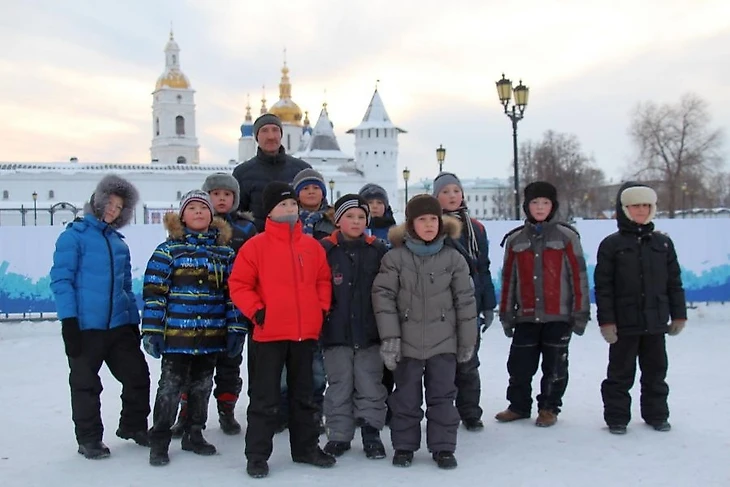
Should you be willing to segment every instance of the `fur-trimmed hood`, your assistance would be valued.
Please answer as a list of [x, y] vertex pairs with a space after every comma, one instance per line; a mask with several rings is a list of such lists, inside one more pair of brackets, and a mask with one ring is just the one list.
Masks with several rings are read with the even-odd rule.
[[[185, 235], [185, 227], [179, 215], [175, 212], [169, 212], [163, 217], [163, 222], [168, 234], [170, 240], [182, 240]], [[228, 245], [232, 238], [232, 228], [227, 222], [220, 217], [215, 216], [210, 225], [210, 231], [217, 233], [216, 242], [219, 245]]]
[[133, 217], [134, 210], [139, 200], [139, 195], [137, 190], [133, 184], [127, 180], [115, 174], [110, 174], [103, 177], [99, 182], [89, 201], [84, 206], [84, 212], [90, 214], [102, 221], [105, 209], [109, 201], [111, 195], [116, 195], [123, 199], [123, 207], [119, 217], [109, 225], [115, 229], [119, 229], [130, 223]]
[[[458, 218], [444, 215], [442, 216], [443, 222], [443, 227], [442, 234], [452, 238], [453, 239], [457, 239], [460, 237], [462, 229], [461, 222]], [[388, 233], [388, 239], [393, 247], [399, 247], [404, 244], [407, 231], [406, 223], [391, 227]]]

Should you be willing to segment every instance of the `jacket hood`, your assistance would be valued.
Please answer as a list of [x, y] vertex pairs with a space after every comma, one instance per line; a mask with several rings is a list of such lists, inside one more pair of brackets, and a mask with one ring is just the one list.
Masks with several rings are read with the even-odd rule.
[[[179, 215], [175, 212], [170, 212], [165, 214], [163, 221], [165, 229], [168, 231], [169, 239], [174, 240], [182, 240], [185, 235], [185, 227]], [[210, 225], [210, 230], [217, 233], [216, 242], [219, 245], [228, 245], [232, 238], [232, 230], [230, 225], [221, 218], [216, 216], [213, 219]]]
[[[615, 208], [617, 225], [620, 230], [643, 233], [648, 231], [652, 231], [654, 227], [653, 220], [656, 213], [656, 195], [653, 189], [646, 185], [639, 182], [632, 181], [628, 181], [619, 188], [616, 199]], [[622, 193], [631, 188], [644, 188], [648, 191], [636, 191], [632, 190], [632, 196], [642, 196], [641, 201], [637, 200], [636, 203], [643, 202], [648, 202], [653, 199], [652, 207], [647, 224], [640, 225], [631, 220], [628, 215], [627, 205], [622, 204]]]
[[129, 224], [133, 217], [134, 210], [139, 200], [139, 195], [137, 190], [133, 184], [127, 180], [114, 174], [109, 174], [101, 179], [90, 199], [84, 206], [84, 212], [92, 214], [99, 220], [103, 220], [104, 212], [111, 195], [116, 195], [123, 199], [123, 208], [118, 218], [108, 225], [117, 230]]
[[[459, 239], [462, 230], [461, 221], [457, 218], [449, 216], [442, 216], [443, 224], [443, 233], [453, 239]], [[388, 239], [393, 247], [400, 247], [404, 244], [407, 231], [405, 222], [399, 225], [391, 227], [388, 233]]]

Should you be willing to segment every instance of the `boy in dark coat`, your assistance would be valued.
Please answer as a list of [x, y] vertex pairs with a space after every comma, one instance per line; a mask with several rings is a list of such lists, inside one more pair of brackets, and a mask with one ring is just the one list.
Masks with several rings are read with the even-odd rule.
[[641, 371], [641, 415], [645, 422], [658, 431], [669, 431], [668, 387], [665, 381], [668, 365], [665, 334], [678, 335], [684, 327], [687, 317], [680, 267], [672, 240], [665, 234], [654, 231], [652, 220], [655, 214], [657, 197], [653, 189], [642, 184], [630, 182], [623, 185], [617, 194], [616, 215], [619, 231], [605, 238], [599, 246], [595, 274], [595, 290], [600, 330], [605, 340], [610, 344], [607, 377], [602, 384], [601, 389], [604, 406], [604, 419], [611, 433], [624, 434], [631, 417], [631, 397], [629, 393], [635, 379], [637, 356]]
[[324, 323], [320, 342], [324, 350], [324, 362], [329, 384], [324, 397], [324, 410], [328, 440], [324, 451], [337, 457], [350, 449], [356, 426], [361, 426], [363, 448], [368, 459], [380, 459], [385, 457], [385, 450], [378, 434], [385, 424], [386, 392], [382, 382], [383, 363], [379, 353], [380, 342], [371, 299], [372, 284], [378, 272], [381, 260], [387, 249], [382, 241], [373, 236], [365, 236], [369, 218], [369, 207], [365, 200], [354, 194], [346, 194], [335, 203], [335, 221], [339, 229], [322, 241], [332, 273], [333, 303], [331, 311]]
[[501, 422], [509, 422], [530, 417], [532, 401], [532, 380], [542, 355], [542, 368], [541, 393], [537, 396], [538, 414], [535, 424], [541, 427], [549, 427], [555, 424], [562, 405], [562, 399], [568, 383], [568, 349], [572, 331], [579, 335], [583, 334], [589, 317], [590, 307], [585, 261], [578, 232], [554, 219], [558, 209], [557, 190], [551, 183], [539, 181], [531, 183], [525, 188], [523, 208], [526, 216], [525, 224], [508, 233], [503, 243], [505, 248], [500, 307], [500, 319], [506, 336], [513, 339], [507, 365], [509, 377], [507, 392], [509, 407], [494, 417]]
[[397, 225], [393, 216], [393, 211], [389, 204], [389, 199], [387, 193], [383, 187], [373, 183], [368, 183], [361, 188], [358, 195], [367, 201], [370, 211], [370, 222], [368, 226], [371, 235], [384, 241], [389, 248], [388, 233], [391, 227]]

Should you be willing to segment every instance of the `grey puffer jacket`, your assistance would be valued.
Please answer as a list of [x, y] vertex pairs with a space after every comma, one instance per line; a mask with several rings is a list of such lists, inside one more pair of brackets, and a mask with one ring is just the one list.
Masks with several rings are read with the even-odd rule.
[[[475, 347], [477, 339], [477, 314], [474, 290], [466, 260], [455, 248], [446, 245], [434, 255], [418, 256], [405, 246], [406, 229], [404, 224], [390, 229], [388, 236], [393, 248], [382, 259], [380, 270], [375, 279], [372, 290], [373, 307], [381, 340], [392, 338], [401, 338], [401, 356], [424, 360], [439, 354], [456, 353], [458, 347]], [[458, 238], [461, 230], [460, 222], [452, 217], [444, 217], [444, 230], [451, 238]]]

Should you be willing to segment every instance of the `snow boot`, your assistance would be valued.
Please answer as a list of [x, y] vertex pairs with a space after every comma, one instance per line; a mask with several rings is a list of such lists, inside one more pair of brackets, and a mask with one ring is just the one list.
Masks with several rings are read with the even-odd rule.
[[445, 451], [435, 452], [432, 455], [433, 460], [437, 463], [438, 468], [447, 470], [451, 469], [455, 469], [458, 465], [453, 452]]
[[152, 444], [150, 449], [149, 464], [152, 466], [163, 466], [169, 464], [170, 461], [168, 451], [168, 446], [160, 445], [156, 444]]
[[132, 431], [119, 427], [116, 432], [116, 436], [122, 439], [130, 439], [140, 446], [149, 447], [150, 445], [148, 434], [148, 430]]
[[404, 450], [395, 450], [392, 462], [393, 466], [404, 467], [410, 467], [413, 461], [414, 454], [412, 451]]
[[86, 459], [102, 459], [110, 457], [110, 451], [108, 447], [101, 441], [90, 441], [92, 442], [80, 443], [78, 446], [78, 453], [83, 455]]
[[535, 423], [537, 427], [550, 427], [556, 424], [558, 417], [556, 413], [552, 411], [543, 409], [538, 411], [538, 416]]
[[383, 459], [386, 455], [384, 446], [380, 438], [379, 431], [375, 428], [366, 424], [361, 427], [362, 442], [365, 454], [368, 459]]
[[269, 472], [269, 467], [267, 461], [263, 460], [249, 460], [247, 463], [246, 471], [249, 476], [253, 478], [263, 478], [268, 476]]
[[500, 422], [510, 422], [522, 419], [526, 419], [529, 418], [529, 415], [524, 415], [516, 412], [508, 408], [503, 411], [496, 414], [495, 419]]
[[660, 421], [648, 423], [654, 430], [661, 432], [669, 432], [671, 429], [671, 425], [668, 421], [664, 420]]
[[624, 425], [608, 425], [608, 429], [610, 433], [617, 435], [625, 435], [627, 432], [627, 427]]
[[336, 458], [326, 453], [321, 448], [318, 447], [307, 454], [302, 456], [292, 456], [293, 463], [297, 463], [308, 464], [322, 468], [332, 468], [336, 463]]
[[473, 432], [480, 431], [484, 429], [484, 425], [481, 419], [477, 418], [471, 418], [467, 419], [463, 419], [462, 422], [467, 430]]
[[181, 438], [185, 430], [185, 425], [187, 418], [187, 393], [182, 393], [180, 397], [180, 408], [176, 422], [171, 428], [172, 438]]
[[199, 426], [190, 427], [190, 431], [185, 432], [183, 435], [181, 444], [182, 450], [191, 451], [196, 454], [206, 456], [215, 455], [217, 452], [215, 446], [207, 442], [202, 435], [202, 428]]
[[242, 429], [240, 424], [234, 416], [234, 410], [238, 398], [235, 394], [225, 393], [217, 397], [217, 406], [219, 417], [219, 423], [222, 431], [228, 435], [235, 435], [240, 434]]
[[350, 442], [334, 441], [328, 441], [323, 450], [325, 453], [334, 457], [338, 457], [342, 456], [345, 452], [350, 450], [351, 446]]

